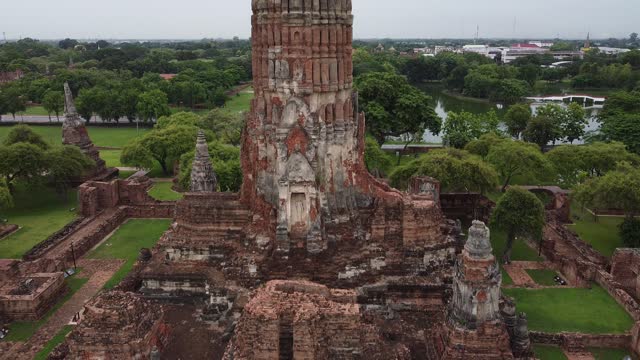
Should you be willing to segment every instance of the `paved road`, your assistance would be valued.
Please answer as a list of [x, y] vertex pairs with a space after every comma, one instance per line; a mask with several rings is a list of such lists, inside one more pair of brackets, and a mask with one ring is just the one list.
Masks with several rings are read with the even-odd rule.
[[[0, 121], [0, 125], [3, 122], [12, 122], [36, 123], [50, 123], [54, 124], [61, 123], [65, 120], [61, 115], [59, 123], [55, 116], [51, 118], [51, 122], [48, 116], [40, 116], [32, 115], [16, 116], [15, 121], [11, 115], [3, 115]], [[97, 116], [95, 116], [91, 119], [90, 123], [101, 123], [103, 122], [101, 118]], [[121, 118], [119, 123], [129, 123], [128, 118]]]

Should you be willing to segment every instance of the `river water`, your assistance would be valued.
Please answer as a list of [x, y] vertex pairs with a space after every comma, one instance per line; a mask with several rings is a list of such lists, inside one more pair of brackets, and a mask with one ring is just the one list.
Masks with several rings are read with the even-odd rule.
[[[444, 87], [438, 84], [426, 84], [418, 87], [424, 92], [432, 98], [432, 104], [438, 116], [446, 122], [447, 113], [452, 111], [457, 112], [465, 111], [474, 114], [482, 114], [490, 111], [495, 110], [499, 118], [502, 118], [507, 111], [501, 104], [497, 104], [482, 100], [468, 99], [458, 97], [447, 94]], [[588, 123], [586, 132], [598, 130], [600, 126], [596, 119], [599, 109], [595, 108], [586, 108]], [[424, 135], [423, 140], [428, 143], [442, 143], [442, 135], [435, 135], [428, 132]], [[541, 95], [559, 94], [564, 92], [561, 88], [550, 88]], [[531, 107], [534, 114], [537, 108], [543, 105], [539, 103], [532, 103]], [[566, 106], [564, 103], [559, 105]], [[581, 143], [581, 141], [573, 143]]]

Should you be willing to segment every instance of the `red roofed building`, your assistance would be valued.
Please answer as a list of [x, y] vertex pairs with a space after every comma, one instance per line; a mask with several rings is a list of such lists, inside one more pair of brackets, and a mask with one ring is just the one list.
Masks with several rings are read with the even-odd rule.
[[169, 81], [176, 77], [178, 75], [174, 74], [160, 74], [160, 77], [165, 80], [168, 81]]

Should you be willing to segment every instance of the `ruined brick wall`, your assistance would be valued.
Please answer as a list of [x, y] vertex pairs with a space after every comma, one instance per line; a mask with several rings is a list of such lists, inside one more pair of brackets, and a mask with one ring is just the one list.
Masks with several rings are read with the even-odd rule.
[[243, 315], [238, 324], [236, 332], [226, 351], [224, 359], [307, 359], [312, 360], [353, 359], [356, 354], [365, 358], [371, 356], [376, 359], [400, 359], [395, 347], [382, 337], [379, 330], [375, 326], [365, 323], [360, 313], [360, 307], [356, 302], [356, 293], [352, 290], [332, 290], [324, 286], [304, 281], [272, 281], [258, 291], [245, 308]]
[[616, 249], [611, 259], [611, 273], [615, 281], [621, 285], [628, 293], [637, 299], [640, 299], [640, 251], [637, 249]]
[[[5, 317], [14, 321], [35, 321], [40, 319], [57, 301], [64, 293], [67, 289], [64, 281], [64, 277], [62, 273], [36, 273], [28, 276], [16, 279], [11, 283], [0, 289], [0, 311]], [[29, 279], [36, 279], [40, 285], [29, 294], [21, 295], [13, 295], [8, 290], [16, 287], [18, 283]]]
[[67, 341], [69, 348], [69, 355], [71, 359], [105, 359], [109, 360], [150, 359], [153, 352], [161, 353], [168, 341], [170, 330], [164, 321], [164, 311], [162, 307], [156, 304], [152, 304], [131, 293], [112, 291], [103, 294], [93, 300], [85, 306], [84, 317], [79, 324], [72, 332]]
[[[151, 180], [146, 177], [132, 177], [126, 180], [119, 179], [108, 182], [89, 181], [83, 184], [79, 187], [78, 197], [80, 206], [80, 214], [87, 217], [94, 216], [104, 210], [121, 205], [127, 205], [143, 207], [149, 207], [150, 214], [158, 211], [158, 218], [174, 217], [165, 210], [157, 210], [152, 207], [158, 204], [160, 209], [175, 203], [171, 202], [159, 202], [149, 196], [147, 192], [152, 185]], [[148, 215], [141, 215], [142, 218], [155, 217]]]
[[632, 339], [631, 334], [593, 334], [571, 333], [548, 333], [533, 331], [529, 332], [532, 341], [538, 344], [554, 345], [566, 348], [574, 347], [575, 348], [615, 348], [628, 349]]

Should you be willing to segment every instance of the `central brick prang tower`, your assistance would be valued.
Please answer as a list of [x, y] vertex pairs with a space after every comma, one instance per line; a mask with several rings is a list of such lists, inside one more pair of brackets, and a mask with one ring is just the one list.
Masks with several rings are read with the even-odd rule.
[[243, 144], [243, 168], [244, 172], [243, 197], [261, 219], [275, 232], [276, 250], [288, 253], [292, 243], [304, 243], [308, 252], [315, 253], [323, 251], [332, 228], [347, 227], [354, 233], [353, 221], [357, 216], [356, 184], [359, 166], [358, 143], [360, 126], [357, 111], [356, 98], [352, 90], [352, 29], [351, 0], [253, 0], [252, 35], [255, 98], [247, 122]]

